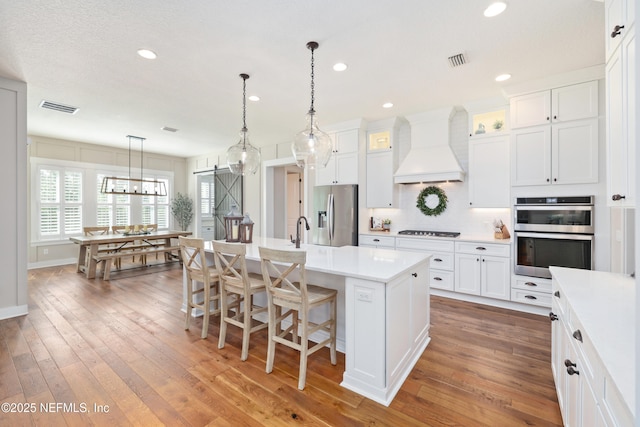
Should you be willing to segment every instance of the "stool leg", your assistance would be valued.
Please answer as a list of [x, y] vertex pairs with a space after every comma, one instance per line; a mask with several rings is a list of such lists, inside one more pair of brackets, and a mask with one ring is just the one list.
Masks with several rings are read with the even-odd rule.
[[224, 317], [227, 317], [229, 308], [228, 307], [227, 294], [223, 283], [220, 286], [220, 306], [221, 310], [220, 317], [220, 327], [218, 347], [220, 349], [224, 348], [226, 338], [227, 324]]

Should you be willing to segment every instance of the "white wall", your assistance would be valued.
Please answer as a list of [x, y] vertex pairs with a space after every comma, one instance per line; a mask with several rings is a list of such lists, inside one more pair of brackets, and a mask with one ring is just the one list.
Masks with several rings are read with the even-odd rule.
[[3, 276], [0, 282], [0, 319], [26, 314], [28, 310], [27, 279], [27, 148], [26, 121], [26, 84], [6, 79], [0, 77], [0, 145], [3, 151], [0, 161], [0, 179], [4, 184], [0, 190], [0, 197], [5, 204], [0, 211], [0, 219], [4, 225], [3, 234], [3, 254], [0, 258], [0, 270]]

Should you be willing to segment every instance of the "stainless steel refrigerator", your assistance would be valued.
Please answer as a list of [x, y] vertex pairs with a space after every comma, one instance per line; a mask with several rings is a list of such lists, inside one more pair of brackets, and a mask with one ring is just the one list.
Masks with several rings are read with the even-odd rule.
[[318, 245], [335, 246], [358, 245], [358, 185], [334, 185], [332, 186], [318, 186], [314, 188], [313, 203], [313, 243]]

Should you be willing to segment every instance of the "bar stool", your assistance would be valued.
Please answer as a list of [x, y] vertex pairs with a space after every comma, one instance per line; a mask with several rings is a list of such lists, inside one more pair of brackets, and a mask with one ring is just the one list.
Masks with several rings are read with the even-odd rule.
[[[337, 291], [317, 286], [307, 284], [305, 271], [306, 251], [289, 251], [259, 247], [263, 279], [267, 288], [269, 320], [269, 336], [266, 367], [266, 372], [270, 373], [273, 369], [276, 342], [300, 351], [300, 362], [298, 388], [302, 391], [305, 387], [307, 360], [308, 356], [329, 344], [331, 364], [336, 366], [336, 323]], [[329, 303], [329, 319], [319, 324], [310, 321], [309, 313], [312, 308], [320, 306]], [[328, 333], [328, 337], [309, 348], [309, 336], [315, 332]], [[283, 330], [282, 321], [291, 316], [291, 326]], [[296, 276], [299, 281], [294, 283]]]
[[[267, 291], [261, 275], [248, 273], [245, 256], [246, 252], [246, 245], [237, 243], [227, 243], [220, 241], [213, 241], [214, 257], [220, 283], [221, 318], [218, 348], [224, 348], [227, 328], [227, 324], [235, 325], [243, 330], [241, 360], [245, 361], [248, 356], [250, 334], [268, 327], [268, 323], [262, 323], [252, 326], [253, 316], [267, 311], [267, 307], [258, 307], [253, 304], [253, 295], [259, 293]], [[235, 307], [235, 314], [229, 316], [230, 307]]]
[[[210, 314], [218, 314], [220, 310], [219, 277], [216, 269], [211, 269], [207, 264], [204, 249], [204, 240], [199, 238], [192, 238], [179, 236], [179, 245], [182, 258], [187, 277], [187, 290], [186, 313], [185, 329], [188, 330], [192, 311], [193, 308], [201, 309], [204, 313], [203, 318], [203, 323], [201, 336], [203, 339], [207, 337]], [[194, 281], [203, 283], [202, 289], [193, 290]], [[199, 294], [203, 294], [203, 298], [202, 303], [195, 302], [193, 297]], [[214, 303], [215, 310], [211, 312], [211, 303]]]

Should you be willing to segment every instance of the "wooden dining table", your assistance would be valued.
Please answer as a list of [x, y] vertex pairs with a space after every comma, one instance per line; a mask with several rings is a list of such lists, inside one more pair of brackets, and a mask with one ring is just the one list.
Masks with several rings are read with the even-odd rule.
[[160, 252], [175, 251], [176, 247], [171, 245], [171, 239], [176, 239], [180, 236], [188, 236], [193, 233], [187, 231], [160, 230], [144, 233], [118, 233], [88, 236], [78, 236], [68, 238], [73, 242], [80, 245], [77, 264], [77, 272], [84, 272], [89, 280], [96, 277], [96, 270], [100, 252], [113, 254], [114, 256], [119, 254], [126, 255], [139, 253], [142, 254], [151, 251]]

